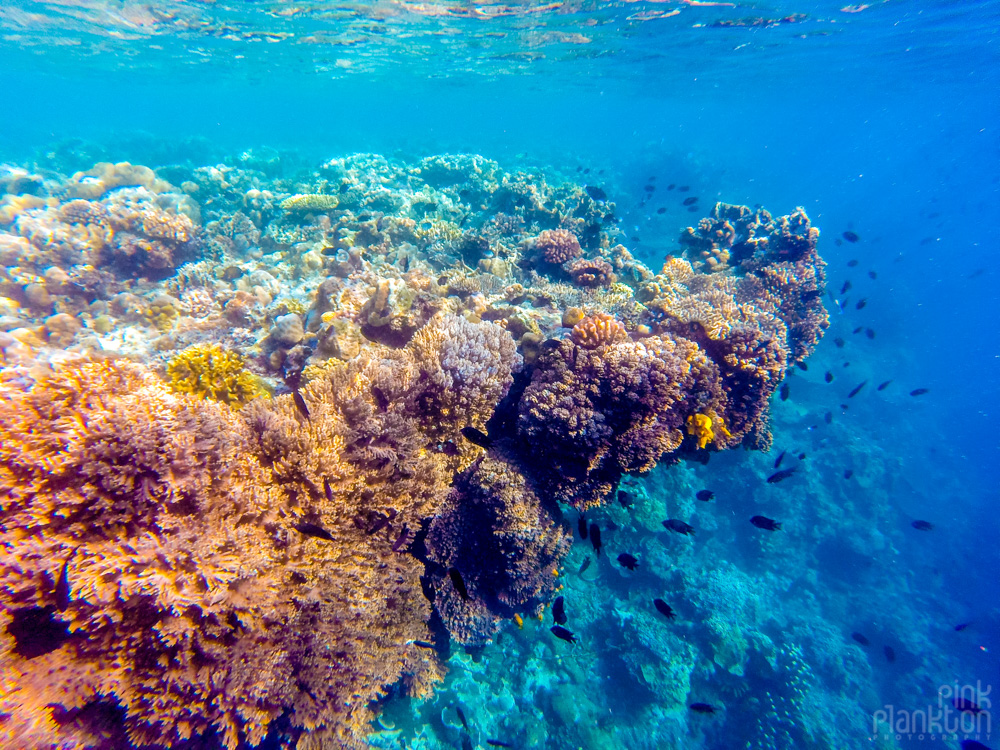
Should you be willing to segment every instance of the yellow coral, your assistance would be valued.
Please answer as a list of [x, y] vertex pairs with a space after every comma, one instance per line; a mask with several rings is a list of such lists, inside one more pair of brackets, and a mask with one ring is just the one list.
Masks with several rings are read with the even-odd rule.
[[262, 394], [263, 390], [257, 378], [244, 368], [243, 357], [233, 352], [224, 351], [219, 345], [198, 345], [190, 348], [175, 356], [168, 365], [167, 370], [171, 387], [175, 392], [189, 394], [212, 399], [228, 404], [242, 404]]
[[280, 206], [283, 210], [290, 211], [304, 212], [317, 211], [325, 211], [334, 209], [338, 206], [339, 202], [338, 198], [334, 196], [321, 194], [299, 194], [291, 196], [283, 201]]
[[716, 426], [723, 435], [727, 438], [733, 437], [725, 425], [722, 417], [699, 413], [689, 416], [687, 420], [687, 431], [689, 435], [696, 437], [699, 449], [704, 449], [708, 443], [715, 441], [715, 433], [712, 426]]

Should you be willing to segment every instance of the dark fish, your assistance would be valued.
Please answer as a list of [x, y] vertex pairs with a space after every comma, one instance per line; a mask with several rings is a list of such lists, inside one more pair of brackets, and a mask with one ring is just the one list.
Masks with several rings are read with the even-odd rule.
[[577, 642], [575, 635], [569, 630], [559, 625], [555, 625], [550, 628], [550, 631], [557, 637], [568, 642], [573, 643]]
[[829, 411], [824, 414], [824, 420], [826, 424], [831, 424], [833, 420], [833, 417], [832, 412]]
[[689, 708], [696, 713], [707, 714], [714, 714], [718, 710], [713, 705], [705, 703], [696, 703], [690, 704]]
[[920, 519], [912, 521], [911, 525], [914, 529], [922, 531], [930, 531], [934, 529], [933, 524], [925, 520], [918, 520]]
[[714, 498], [714, 492], [708, 489], [704, 489], [696, 492], [696, 497], [698, 500], [707, 502]]
[[641, 242], [641, 239], [637, 236], [634, 236], [630, 237], [631, 241], [636, 242], [636, 243]]
[[787, 452], [783, 450], [779, 456], [778, 456], [773, 465], [773, 468], [778, 469], [780, 466]]
[[862, 298], [856, 303], [855, 307], [858, 311], [859, 310], [863, 309], [866, 305], [867, 301], [867, 298]]
[[585, 168], [583, 171], [584, 174], [589, 174], [591, 170], [590, 168]]
[[839, 348], [843, 348], [844, 347], [846, 342], [843, 338], [838, 337], [833, 340], [838, 349]]
[[468, 732], [469, 730], [469, 726], [465, 715], [463, 710], [460, 706], [456, 705], [455, 708], [457, 714], [462, 724], [464, 729]]
[[589, 567], [593, 558], [589, 556], [585, 558], [578, 571], [578, 575], [582, 575]]
[[498, 740], [492, 739], [487, 739], [487, 744], [493, 747], [512, 748], [510, 747], [514, 747], [509, 743]]
[[850, 298], [845, 296], [838, 304], [838, 307], [842, 310], [840, 311], [846, 310], [849, 304]]
[[841, 296], [847, 292], [847, 291], [851, 289], [852, 285], [850, 280], [845, 280], [840, 291]]
[[561, 340], [553, 338], [547, 340], [542, 344], [542, 348], [548, 350], [554, 349], [560, 347]]
[[409, 530], [406, 524], [404, 524], [401, 532], [392, 546], [392, 552], [399, 552], [409, 541]]
[[690, 186], [686, 185], [682, 185], [677, 189], [681, 192], [687, 192], [690, 190]]
[[308, 420], [310, 419], [310, 414], [305, 401], [299, 391], [295, 390], [292, 393], [294, 403], [297, 409], [304, 418]]
[[864, 326], [857, 326], [852, 332], [853, 334], [857, 334], [864, 330]]
[[633, 556], [627, 553], [622, 553], [617, 558], [618, 562], [624, 567], [631, 571], [634, 571], [639, 561]]
[[697, 212], [700, 210], [699, 206], [695, 205], [693, 205], [687, 208], [688, 212]]
[[391, 404], [391, 400], [386, 396], [382, 389], [375, 385], [373, 385], [370, 390], [376, 401], [376, 404], [381, 411], [386, 411]]
[[896, 655], [894, 650], [890, 645], [885, 645], [883, 650], [886, 660], [891, 663], [896, 661]]
[[877, 274], [874, 270], [870, 270], [868, 273], [869, 278], [873, 280], [877, 279]]
[[790, 387], [788, 383], [784, 383], [780, 389], [780, 399], [785, 402], [789, 397], [790, 391]]
[[765, 516], [755, 515], [749, 520], [753, 525], [758, 528], [770, 531], [774, 531], [781, 530], [782, 526], [781, 522], [776, 521]]
[[847, 469], [843, 472], [843, 476], [845, 480], [849, 480], [853, 475], [853, 473], [854, 473], [852, 469]]
[[580, 535], [581, 539], [588, 539], [588, 528], [587, 521], [585, 516], [581, 515], [578, 520], [578, 531]]
[[825, 383], [829, 383], [833, 382], [834, 378], [834, 377], [832, 373], [833, 372], [827, 371], [824, 376]]
[[448, 572], [454, 587], [464, 601], [469, 599], [468, 592], [464, 581], [460, 573], [456, 568], [451, 567]]
[[597, 555], [600, 556], [601, 544], [601, 531], [599, 526], [595, 523], [591, 523], [589, 530], [590, 539]]
[[961, 697], [952, 698], [952, 703], [956, 710], [974, 715], [979, 714], [983, 709], [975, 702], [967, 698]]
[[918, 396], [923, 395], [929, 392], [929, 389], [925, 388], [919, 388], [910, 392], [909, 396]]
[[469, 734], [463, 734], [461, 740], [461, 750], [474, 750], [471, 738]]
[[682, 205], [686, 206], [690, 206], [698, 202], [699, 199], [696, 197], [688, 197], [683, 200]]
[[853, 640], [866, 647], [870, 645], [870, 642], [868, 638], [862, 634], [858, 632], [852, 632], [851, 636]]
[[418, 647], [423, 649], [434, 650], [435, 646], [431, 643], [424, 641], [420, 640], [416, 640], [411, 642]]
[[850, 267], [856, 267], [859, 263], [857, 259], [852, 259], [848, 261], [847, 266]]
[[670, 519], [662, 522], [665, 528], [669, 531], [684, 535], [691, 535], [695, 534], [695, 529], [687, 523], [677, 519]]
[[633, 506], [636, 498], [633, 493], [623, 490], [619, 490], [617, 494], [618, 500], [622, 507], [629, 508]]
[[567, 620], [567, 617], [565, 613], [564, 598], [563, 596], [559, 596], [554, 600], [552, 608], [552, 612], [555, 623], [562, 625], [566, 624]]
[[991, 750], [989, 747], [978, 741], [970, 739], [961, 740], [961, 750]]
[[492, 440], [483, 432], [472, 426], [466, 426], [461, 429], [461, 433], [467, 440], [480, 447], [487, 449], [492, 446]]
[[866, 337], [873, 340], [876, 336], [876, 332], [873, 329], [869, 328], [865, 328], [865, 333]]
[[656, 213], [661, 215], [665, 213], [668, 210], [664, 207], [659, 207], [661, 208], [658, 208]]
[[64, 611], [68, 608], [70, 601], [70, 584], [68, 578], [68, 566], [77, 549], [73, 549], [69, 554], [62, 567], [54, 589], [54, 594], [58, 611]]
[[893, 382], [892, 380], [888, 380], [883, 382], [877, 386], [877, 391], [882, 391], [887, 387]]
[[577, 172], [582, 172], [583, 168], [582, 166], [578, 166], [577, 168]]
[[973, 624], [971, 621], [967, 622], [960, 623], [954, 626], [954, 630], [957, 632], [961, 632]]
[[803, 361], [799, 360], [795, 362], [796, 366], [803, 371], [808, 371], [808, 364]]
[[807, 453], [806, 455], [804, 452], [800, 453], [799, 453], [797, 457], [799, 461], [804, 461], [807, 457]]
[[673, 183], [672, 183], [668, 185], [667, 189], [668, 191], [672, 190], [677, 186]]
[[376, 513], [369, 517], [371, 524], [365, 531], [366, 535], [371, 536], [382, 530], [384, 528], [390, 523], [391, 519], [387, 516], [377, 513]]
[[329, 479], [324, 477], [324, 491], [326, 498], [329, 502], [334, 502], [334, 496], [331, 484], [330, 485]]
[[647, 192], [651, 193], [656, 190], [656, 186], [651, 184], [646, 184], [643, 189]]
[[656, 610], [668, 619], [672, 620], [675, 619], [675, 613], [669, 605], [664, 600], [657, 598], [652, 601]]
[[[975, 270], [966, 277], [968, 279], [973, 279], [977, 278], [982, 275], [986, 272], [986, 268], [981, 267]], [[925, 244], [924, 242], [920, 244]]]
[[602, 201], [606, 199], [607, 195], [603, 189], [595, 186], [585, 186], [585, 190], [592, 199], [596, 201]]
[[766, 482], [771, 484], [778, 483], [792, 476], [795, 472], [797, 468], [793, 467], [792, 468], [780, 470], [774, 473], [767, 478]]
[[[845, 240], [852, 243], [856, 243], [860, 240], [860, 236], [856, 233], [852, 231], [845, 231], [842, 235]], [[856, 265], [858, 261], [852, 261], [853, 264]]]
[[310, 536], [322, 539], [328, 541], [334, 541], [334, 537], [326, 530], [319, 525], [303, 521], [295, 524], [293, 527], [302, 534], [306, 536]]
[[848, 398], [852, 398], [856, 396], [864, 387], [867, 383], [867, 380], [864, 380], [858, 385], [848, 394]]

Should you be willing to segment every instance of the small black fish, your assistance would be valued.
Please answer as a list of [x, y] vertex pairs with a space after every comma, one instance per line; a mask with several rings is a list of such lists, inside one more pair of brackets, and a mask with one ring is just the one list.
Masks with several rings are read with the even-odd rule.
[[696, 197], [688, 197], [683, 200], [682, 205], [686, 206], [690, 206], [698, 202], [699, 199]]
[[581, 172], [583, 171], [583, 167], [582, 166], [578, 166], [577, 168], [577, 172]]
[[464, 729], [468, 732], [469, 730], [469, 726], [465, 715], [463, 710], [460, 706], [456, 705], [455, 708], [457, 714], [462, 724]]
[[633, 493], [623, 490], [619, 490], [617, 494], [618, 500], [622, 507], [626, 508], [630, 508], [634, 505], [636, 497]]
[[991, 750], [989, 747], [976, 740], [968, 739], [961, 740], [961, 750]]
[[847, 469], [843, 472], [843, 476], [845, 480], [849, 480], [853, 475], [854, 473], [852, 469]]
[[981, 713], [983, 709], [975, 702], [967, 698], [961, 697], [952, 698], [952, 703], [956, 710], [974, 715]]
[[862, 309], [866, 306], [867, 302], [867, 298], [862, 298], [856, 303], [855, 307], [858, 311]]
[[578, 531], [580, 535], [581, 539], [588, 539], [588, 525], [585, 516], [581, 515], [578, 520]]
[[76, 548], [70, 552], [61, 568], [60, 573], [55, 585], [54, 594], [58, 611], [64, 611], [68, 608], [70, 601], [70, 584], [68, 578], [68, 566], [70, 561], [76, 552]]
[[851, 363], [849, 361], [845, 361], [842, 366], [844, 368], [849, 368]]
[[852, 285], [850, 280], [845, 280], [840, 291], [841, 296], [847, 292], [847, 291], [851, 289]]
[[675, 613], [669, 605], [664, 600], [657, 598], [652, 601], [656, 610], [668, 619], [671, 620], [675, 619]]
[[690, 704], [689, 708], [696, 713], [707, 714], [714, 714], [718, 710], [713, 705], [699, 702], [697, 703]]
[[714, 492], [708, 489], [699, 490], [696, 494], [696, 498], [701, 501], [708, 502], [714, 498]]
[[627, 553], [622, 553], [617, 558], [618, 562], [624, 567], [631, 571], [634, 571], [639, 561], [633, 556]]
[[865, 328], [865, 334], [868, 339], [872, 340], [876, 337], [876, 333], [873, 329], [869, 328]]
[[470, 426], [466, 426], [461, 429], [461, 433], [467, 440], [480, 447], [487, 449], [492, 446], [492, 441], [486, 434], [474, 427]]
[[845, 297], [838, 303], [838, 307], [842, 310], [840, 311], [846, 310], [849, 304], [850, 299], [849, 297]]
[[420, 640], [416, 640], [411, 642], [418, 647], [423, 649], [434, 650], [435, 646], [431, 643], [424, 641]]
[[308, 408], [304, 399], [298, 390], [292, 391], [292, 395], [294, 403], [297, 409], [306, 420], [310, 420], [310, 414]]
[[631, 239], [630, 240], [637, 243], [642, 241], [641, 240], [638, 236], [633, 236], [629, 238]]
[[695, 529], [687, 523], [677, 519], [670, 519], [662, 522], [665, 528], [669, 531], [683, 535], [691, 535], [695, 534]]
[[677, 189], [681, 192], [687, 192], [690, 190], [690, 186], [686, 185], [682, 185]]
[[555, 623], [562, 625], [566, 624], [567, 618], [565, 613], [564, 598], [563, 596], [559, 596], [554, 600], [552, 608], [552, 612]]
[[561, 343], [560, 339], [551, 338], [553, 339], [547, 339], [542, 345], [542, 349], [551, 350], [559, 347]]
[[774, 470], [779, 468], [787, 452], [783, 450], [774, 462], [773, 466]]
[[607, 199], [607, 195], [603, 189], [595, 186], [585, 186], [585, 190], [592, 199], [596, 201], [602, 201]]
[[781, 522], [776, 521], [767, 517], [759, 515], [755, 515], [749, 520], [753, 525], [758, 528], [770, 531], [782, 530], [782, 526]]
[[647, 192], [652, 193], [656, 189], [655, 185], [650, 184], [646, 184], [643, 189]]
[[332, 503], [334, 500], [334, 494], [329, 479], [324, 477], [324, 492], [327, 500]]
[[858, 632], [852, 632], [851, 636], [853, 640], [866, 647], [870, 645], [870, 642], [868, 638], [862, 634]]
[[910, 392], [909, 396], [920, 396], [928, 393], [930, 389], [924, 388], [919, 388]]
[[464, 581], [460, 573], [456, 568], [451, 567], [448, 572], [454, 587], [464, 601], [469, 599], [468, 592]]
[[322, 539], [328, 541], [334, 541], [334, 537], [326, 530], [319, 525], [303, 521], [295, 524], [293, 527], [302, 534], [306, 536], [310, 536]]
[[402, 530], [392, 546], [392, 552], [399, 552], [409, 541], [409, 531], [408, 526], [404, 523]]
[[591, 523], [589, 530], [590, 540], [595, 551], [598, 556], [600, 555], [601, 545], [601, 531], [599, 526], [595, 523]]
[[582, 575], [589, 567], [591, 563], [592, 559], [590, 556], [587, 556], [581, 565], [578, 571], [578, 575]]
[[893, 663], [896, 659], [896, 655], [894, 650], [890, 645], [885, 645], [883, 651], [886, 658], [888, 662]]
[[672, 190], [677, 186], [673, 183], [672, 183], [668, 185], [667, 189], [668, 191]]
[[870, 270], [868, 273], [869, 278], [873, 280], [877, 279], [877, 274], [874, 270]]
[[493, 747], [512, 748], [510, 747], [514, 747], [509, 743], [494, 739], [487, 739], [487, 744]]
[[471, 738], [469, 734], [462, 734], [461, 741], [461, 750], [474, 750]]
[[774, 473], [767, 478], [766, 482], [772, 484], [778, 483], [792, 476], [796, 471], [796, 467], [781, 470]]
[[848, 261], [847, 266], [850, 267], [855, 267], [858, 265], [859, 261], [855, 259], [852, 259]]
[[839, 348], [843, 348], [844, 347], [846, 342], [843, 338], [838, 337], [833, 340], [838, 349]]
[[890, 385], [893, 381], [892, 380], [888, 380], [883, 382], [877, 386], [877, 391], [882, 391]]
[[864, 387], [867, 383], [867, 380], [864, 380], [858, 385], [848, 394], [848, 398], [852, 398], [856, 396]]
[[824, 414], [824, 420], [826, 424], [831, 424], [833, 420], [833, 417], [832, 412], [828, 411]]
[[790, 387], [788, 383], [784, 383], [780, 389], [780, 399], [786, 402], [789, 397], [790, 391]]
[[834, 376], [831, 371], [826, 371], [825, 376], [824, 374], [824, 379], [826, 383], [830, 383], [834, 381]]
[[584, 174], [589, 174], [591, 170], [590, 168], [585, 168], [583, 171]]
[[795, 363], [796, 366], [803, 371], [808, 371], [808, 365], [805, 361], [797, 360]]
[[658, 208], [656, 213], [661, 215], [665, 213], [666, 213], [667, 209], [665, 207], [662, 207]]
[[960, 632], [972, 625], [972, 621], [960, 623], [954, 626], [954, 630], [957, 632]]
[[[843, 238], [849, 242], [856, 243], [860, 240], [860, 236], [856, 233], [848, 230], [842, 233]], [[857, 261], [852, 261], [849, 265], [853, 264], [857, 266]]]
[[920, 519], [912, 521], [911, 525], [914, 529], [922, 531], [930, 531], [934, 529], [933, 524], [925, 520], [918, 520]]
[[557, 637], [565, 641], [576, 644], [577, 640], [574, 634], [569, 630], [559, 625], [555, 625], [550, 628], [550, 631]]
[[852, 332], [853, 334], [857, 334], [864, 330], [864, 326], [857, 326]]
[[803, 461], [807, 458], [807, 454], [803, 452], [800, 452], [797, 457], [799, 461]]

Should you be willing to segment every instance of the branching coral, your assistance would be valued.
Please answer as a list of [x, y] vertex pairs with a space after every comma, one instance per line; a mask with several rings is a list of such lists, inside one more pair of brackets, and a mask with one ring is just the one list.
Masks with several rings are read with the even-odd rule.
[[242, 357], [234, 352], [226, 351], [217, 345], [198, 345], [190, 348], [176, 355], [167, 366], [167, 373], [171, 388], [176, 392], [209, 398], [231, 405], [242, 404], [262, 394], [263, 390], [255, 376], [245, 369]]
[[584, 318], [575, 324], [571, 332], [571, 338], [577, 345], [587, 349], [595, 349], [613, 344], [628, 339], [628, 334], [623, 325], [611, 316], [604, 313], [600, 313]]

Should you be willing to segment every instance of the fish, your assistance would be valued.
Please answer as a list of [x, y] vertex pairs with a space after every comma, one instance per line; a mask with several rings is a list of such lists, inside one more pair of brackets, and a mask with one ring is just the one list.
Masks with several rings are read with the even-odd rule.
[[563, 625], [568, 621], [565, 613], [564, 600], [564, 596], [558, 596], [553, 603], [552, 612], [554, 621], [558, 624]]
[[753, 525], [758, 528], [770, 531], [782, 530], [782, 523], [761, 515], [755, 515], [749, 520]]
[[674, 183], [672, 183], [668, 185], [667, 190], [669, 191], [673, 190], [676, 186]]
[[455, 708], [457, 714], [462, 724], [464, 729], [468, 732], [469, 730], [469, 726], [465, 715], [463, 710], [460, 706], [456, 705]]
[[324, 482], [324, 493], [328, 501], [332, 503], [334, 500], [334, 495], [332, 487], [328, 478], [324, 477], [323, 484]]
[[581, 539], [588, 539], [588, 526], [587, 521], [584, 515], [581, 515], [578, 520], [578, 531], [580, 535]]
[[408, 527], [405, 523], [400, 533], [392, 546], [392, 552], [399, 552], [409, 541], [409, 531]]
[[954, 626], [954, 631], [960, 632], [966, 629], [973, 624], [971, 621], [967, 622], [960, 623]]
[[885, 645], [883, 649], [884, 655], [888, 662], [893, 663], [896, 659], [896, 655], [894, 650], [890, 645]]
[[877, 279], [877, 275], [876, 271], [872, 270], [868, 270], [868, 275], [870, 279], [875, 280]]
[[474, 444], [482, 448], [487, 449], [491, 447], [493, 442], [487, 434], [471, 426], [466, 426], [461, 429], [461, 435]]
[[838, 349], [839, 348], [843, 348], [844, 347], [846, 342], [843, 338], [839, 337], [838, 337], [833, 340]]
[[384, 528], [391, 522], [391, 517], [377, 513], [375, 513], [368, 518], [373, 523], [365, 530], [366, 535], [371, 536], [382, 530]]
[[786, 402], [789, 397], [790, 391], [790, 387], [788, 383], [784, 383], [780, 389], [780, 399]]
[[582, 575], [589, 567], [591, 563], [592, 559], [590, 556], [587, 556], [581, 565], [578, 571], [578, 575]]
[[662, 522], [665, 528], [669, 531], [683, 535], [693, 535], [696, 531], [692, 526], [678, 519], [669, 519]]
[[665, 213], [667, 211], [666, 207], [661, 207], [657, 209], [656, 213], [661, 215]]
[[464, 581], [459, 571], [455, 567], [450, 567], [448, 572], [454, 587], [464, 601], [469, 599], [468, 591]]
[[852, 285], [850, 280], [845, 280], [840, 291], [840, 294], [843, 295], [849, 290], [851, 289]]
[[690, 186], [686, 185], [683, 185], [678, 188], [679, 192], [687, 192], [690, 190]]
[[584, 174], [588, 174], [592, 171], [591, 170], [588, 166], [588, 168], [585, 168], [583, 171]]
[[845, 480], [849, 480], [853, 475], [854, 473], [852, 469], [847, 469], [843, 472], [843, 476]]
[[591, 523], [589, 530], [590, 538], [593, 547], [597, 555], [600, 556], [601, 544], [601, 531], [599, 526], [595, 523]]
[[803, 461], [807, 458], [807, 454], [803, 452], [800, 452], [797, 457], [799, 461]]
[[318, 525], [310, 522], [300, 521], [293, 526], [297, 531], [306, 536], [310, 536], [329, 541], [334, 541], [334, 537], [325, 529]]
[[850, 267], [856, 267], [859, 263], [860, 262], [856, 259], [852, 259], [848, 261], [847, 266]]
[[577, 639], [574, 633], [566, 628], [559, 625], [555, 625], [550, 628], [550, 631], [557, 637], [565, 641], [572, 643], [576, 643]]
[[977, 278], [982, 275], [986, 272], [986, 268], [981, 267], [974, 270], [974, 271], [965, 277], [968, 279], [973, 279]]
[[306, 403], [299, 390], [292, 391], [293, 400], [296, 407], [299, 412], [306, 420], [310, 420], [310, 414]]
[[708, 489], [699, 490], [696, 494], [696, 498], [701, 501], [708, 502], [714, 498], [714, 492]]
[[691, 205], [687, 210], [692, 213], [700, 210], [699, 206], [695, 205]]
[[924, 388], [918, 388], [910, 392], [909, 396], [920, 396], [928, 393], [930, 389]]
[[804, 361], [799, 360], [795, 362], [796, 366], [803, 371], [808, 371], [808, 364]]
[[858, 385], [848, 394], [848, 398], [852, 398], [856, 396], [864, 387], [868, 381], [864, 380]]
[[671, 620], [675, 619], [675, 613], [671, 607], [663, 600], [659, 598], [655, 598], [653, 601], [654, 606], [658, 612], [668, 619]]
[[957, 697], [952, 699], [952, 703], [956, 710], [974, 715], [981, 713], [983, 710], [978, 704], [970, 699], [962, 697]]
[[705, 703], [697, 702], [689, 705], [689, 709], [697, 713], [708, 714], [714, 714], [717, 710], [715, 706]]
[[976, 740], [968, 739], [961, 740], [961, 750], [991, 750], [989, 747]]
[[826, 424], [831, 424], [833, 420], [833, 417], [832, 412], [828, 411], [824, 414], [824, 420]]
[[593, 200], [598, 201], [606, 200], [607, 196], [606, 192], [599, 187], [589, 185], [584, 188], [587, 193]]
[[934, 529], [933, 524], [925, 520], [918, 520], [920, 519], [912, 521], [911, 525], [914, 529], [922, 531], [930, 531]]
[[513, 747], [511, 744], [500, 740], [492, 739], [487, 739], [486, 741], [488, 745], [494, 747], [509, 748]]
[[651, 193], [656, 190], [656, 186], [651, 184], [646, 184], [643, 188], [646, 192]]
[[639, 561], [633, 556], [627, 553], [623, 553], [617, 556], [618, 562], [624, 567], [631, 571], [634, 571]]
[[421, 640], [413, 640], [412, 644], [420, 648], [430, 650], [434, 650], [435, 646], [431, 643]]
[[867, 302], [867, 298], [862, 298], [856, 303], [855, 308], [856, 310], [860, 310], [864, 308], [866, 306]]
[[633, 506], [636, 498], [633, 493], [623, 490], [619, 490], [617, 494], [617, 498], [622, 507], [629, 508]]
[[876, 333], [873, 329], [869, 328], [865, 328], [865, 334], [868, 339], [872, 340], [876, 337]]
[[[856, 243], [860, 240], [860, 236], [856, 233], [849, 230], [842, 233], [843, 238], [849, 242]], [[855, 266], [857, 263], [855, 260], [854, 262]]]
[[582, 166], [578, 166], [576, 171], [578, 172], [582, 172], [583, 171], [583, 167]]
[[773, 466], [774, 470], [779, 468], [787, 452], [783, 450], [774, 462]]
[[469, 734], [463, 734], [461, 740], [461, 750], [474, 750], [471, 738]]
[[862, 634], [858, 632], [852, 632], [851, 636], [853, 640], [866, 647], [870, 645], [870, 642], [868, 638]]
[[68, 577], [68, 565], [78, 548], [70, 552], [61, 568], [59, 576], [55, 584], [54, 591], [54, 595], [57, 609], [61, 612], [66, 610], [69, 606], [71, 589]]
[[877, 391], [882, 391], [890, 385], [893, 381], [891, 379], [880, 383], [877, 387]]
[[824, 374], [824, 379], [826, 383], [830, 383], [834, 381], [834, 376], [831, 371], [826, 371], [825, 376]]
[[857, 334], [863, 331], [865, 327], [861, 326], [857, 326], [852, 332], [853, 334]]
[[688, 197], [683, 200], [682, 205], [686, 206], [690, 206], [698, 202], [698, 197]]
[[767, 478], [766, 482], [772, 484], [778, 483], [792, 476], [796, 472], [796, 468], [792, 466], [792, 468], [780, 470], [774, 473]]

